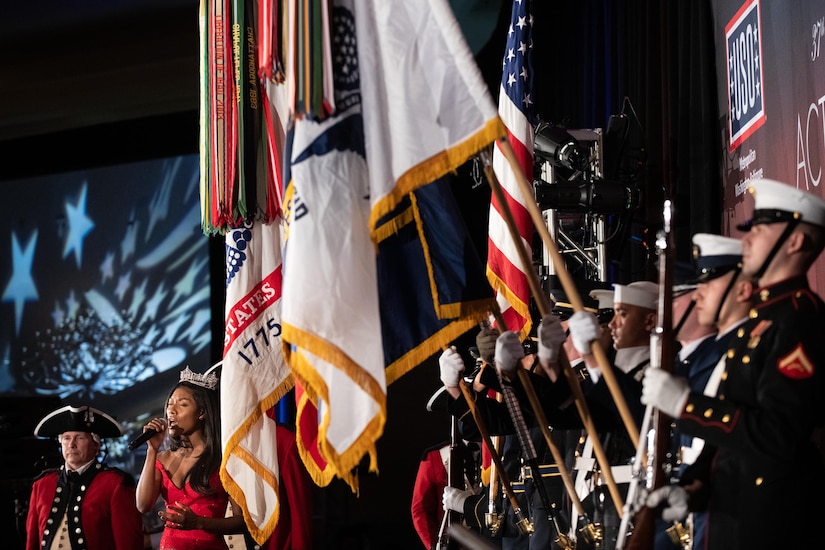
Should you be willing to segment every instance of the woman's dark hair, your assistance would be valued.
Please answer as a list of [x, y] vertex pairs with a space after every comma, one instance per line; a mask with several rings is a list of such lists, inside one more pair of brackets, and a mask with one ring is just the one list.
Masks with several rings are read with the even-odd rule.
[[[220, 405], [218, 388], [211, 390], [190, 382], [182, 381], [174, 386], [167, 397], [167, 403], [176, 389], [185, 388], [189, 390], [196, 405], [202, 410], [204, 415], [203, 425], [205, 448], [188, 474], [188, 479], [191, 487], [200, 494], [209, 495], [214, 493], [215, 489], [210, 486], [209, 479], [214, 472], [218, 471], [221, 463], [222, 455], [220, 427]], [[170, 448], [173, 452], [182, 446], [181, 437], [170, 435]]]

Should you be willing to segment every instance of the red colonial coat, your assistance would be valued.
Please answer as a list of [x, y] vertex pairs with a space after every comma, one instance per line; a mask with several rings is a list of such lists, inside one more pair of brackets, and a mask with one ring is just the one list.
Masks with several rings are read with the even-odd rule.
[[430, 549], [437, 540], [441, 522], [444, 514], [442, 499], [443, 493], [448, 481], [447, 471], [441, 453], [441, 448], [435, 448], [428, 451], [422, 459], [416, 476], [411, 506], [411, 510], [414, 527], [426, 549]]
[[[141, 515], [137, 510], [135, 502], [135, 484], [125, 473], [115, 470], [103, 468], [92, 480], [81, 501], [81, 525], [89, 550], [142, 550], [144, 546]], [[45, 474], [33, 483], [26, 525], [27, 537], [25, 550], [40, 550], [49, 515], [56, 499], [66, 491], [57, 492], [60, 471], [55, 470]]]

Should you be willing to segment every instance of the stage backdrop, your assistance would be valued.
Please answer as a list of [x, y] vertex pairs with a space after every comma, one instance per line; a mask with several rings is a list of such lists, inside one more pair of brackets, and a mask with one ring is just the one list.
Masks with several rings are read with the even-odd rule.
[[210, 367], [211, 331], [209, 241], [201, 232], [198, 193], [198, 155], [173, 156], [2, 182], [6, 211], [0, 224], [0, 410], [12, 395], [41, 403], [47, 397], [69, 405], [91, 404], [115, 416], [128, 431], [122, 440], [108, 441], [108, 462], [138, 474], [145, 447], [131, 454], [125, 448], [129, 440], [140, 433], [148, 415], [161, 414], [168, 393], [185, 364], [201, 373]]
[[[713, 0], [720, 121], [723, 149], [724, 217], [722, 222], [723, 232], [736, 237], [742, 235], [735, 226], [750, 215], [753, 202], [746, 190], [748, 180], [763, 177], [778, 180], [823, 197], [823, 160], [825, 156], [825, 4], [820, 0], [799, 0], [776, 2], [753, 0]], [[825, 261], [821, 258], [810, 281], [820, 293], [825, 292]]]

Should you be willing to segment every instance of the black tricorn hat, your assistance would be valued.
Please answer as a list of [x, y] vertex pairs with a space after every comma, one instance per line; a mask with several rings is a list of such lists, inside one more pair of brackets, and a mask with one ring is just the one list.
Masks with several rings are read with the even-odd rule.
[[124, 432], [120, 424], [112, 417], [104, 412], [89, 406], [74, 407], [67, 405], [50, 413], [43, 418], [34, 429], [34, 435], [41, 437], [56, 437], [63, 433], [72, 431], [93, 433], [102, 438], [122, 436]]

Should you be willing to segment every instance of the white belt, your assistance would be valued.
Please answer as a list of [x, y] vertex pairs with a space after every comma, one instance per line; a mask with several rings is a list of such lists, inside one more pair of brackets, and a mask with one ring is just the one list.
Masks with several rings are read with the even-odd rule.
[[[596, 465], [596, 461], [593, 457], [593, 451], [591, 438], [587, 436], [581, 456], [576, 457], [574, 467], [577, 471], [575, 479], [575, 489], [580, 499], [585, 499], [594, 488], [590, 473], [594, 471]], [[611, 466], [611, 472], [616, 483], [629, 483], [632, 478], [632, 465]], [[573, 514], [569, 535], [575, 539], [578, 520], [578, 514]]]
[[704, 440], [694, 438], [692, 446], [682, 446], [680, 449], [680, 463], [686, 466], [693, 464], [696, 460], [701, 452], [704, 445]]
[[[625, 483], [629, 483], [632, 479], [632, 465], [618, 465], [611, 467], [611, 472], [616, 484]], [[579, 457], [576, 458], [574, 468], [580, 473], [585, 473], [593, 471], [595, 467], [595, 458]]]

